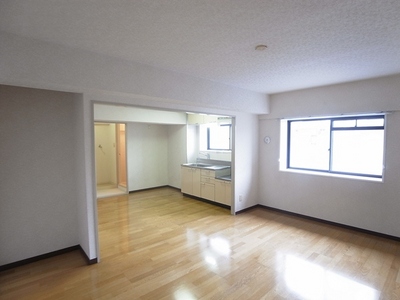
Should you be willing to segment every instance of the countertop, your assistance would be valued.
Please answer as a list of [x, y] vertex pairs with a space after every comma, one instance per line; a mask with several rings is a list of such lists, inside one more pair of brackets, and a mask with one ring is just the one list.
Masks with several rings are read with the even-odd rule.
[[231, 181], [231, 175], [228, 175], [224, 176], [216, 177], [216, 179], [228, 181]]
[[182, 166], [193, 168], [205, 169], [210, 170], [218, 170], [229, 169], [230, 167], [231, 166], [217, 165], [212, 165], [192, 163], [184, 163], [186, 164], [182, 164]]

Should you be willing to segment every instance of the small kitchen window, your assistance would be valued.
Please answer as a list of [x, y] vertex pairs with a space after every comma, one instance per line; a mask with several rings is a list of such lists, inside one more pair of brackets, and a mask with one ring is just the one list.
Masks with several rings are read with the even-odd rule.
[[209, 124], [207, 128], [207, 150], [219, 150], [228, 151], [232, 149], [232, 142], [231, 144], [232, 129], [231, 124]]

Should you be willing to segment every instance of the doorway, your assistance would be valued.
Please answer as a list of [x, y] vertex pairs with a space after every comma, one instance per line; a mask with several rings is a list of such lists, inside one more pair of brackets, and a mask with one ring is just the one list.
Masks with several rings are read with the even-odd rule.
[[119, 195], [126, 194], [128, 190], [127, 184], [126, 149], [126, 126], [122, 123], [106, 123], [94, 122], [95, 140], [95, 151], [96, 173], [96, 184], [97, 198], [102, 198]]
[[118, 187], [122, 189], [127, 189], [127, 178], [126, 171], [127, 173], [126, 167], [127, 163], [126, 158], [126, 129], [125, 131], [126, 125], [124, 124], [116, 124], [116, 130], [117, 152], [117, 168], [118, 170], [117, 175], [117, 179]]

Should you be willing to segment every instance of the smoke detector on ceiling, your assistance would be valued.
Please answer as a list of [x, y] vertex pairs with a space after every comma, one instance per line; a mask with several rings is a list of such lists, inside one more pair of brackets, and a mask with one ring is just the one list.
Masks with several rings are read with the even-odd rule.
[[263, 51], [267, 49], [267, 45], [257, 45], [255, 48], [255, 50], [259, 51]]

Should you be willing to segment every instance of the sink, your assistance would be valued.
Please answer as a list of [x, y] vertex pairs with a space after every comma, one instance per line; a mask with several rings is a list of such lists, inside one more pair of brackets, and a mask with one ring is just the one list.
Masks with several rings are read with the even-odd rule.
[[194, 167], [198, 167], [202, 168], [203, 166], [203, 168], [213, 166], [209, 164], [199, 163], [187, 163], [183, 165], [185, 166]]
[[229, 166], [215, 165], [207, 165], [209, 166], [205, 166], [204, 168], [212, 170], [218, 170], [231, 168]]
[[198, 168], [202, 168], [211, 170], [215, 170], [230, 169], [230, 166], [216, 165], [209, 164], [203, 163], [186, 163], [182, 166]]

